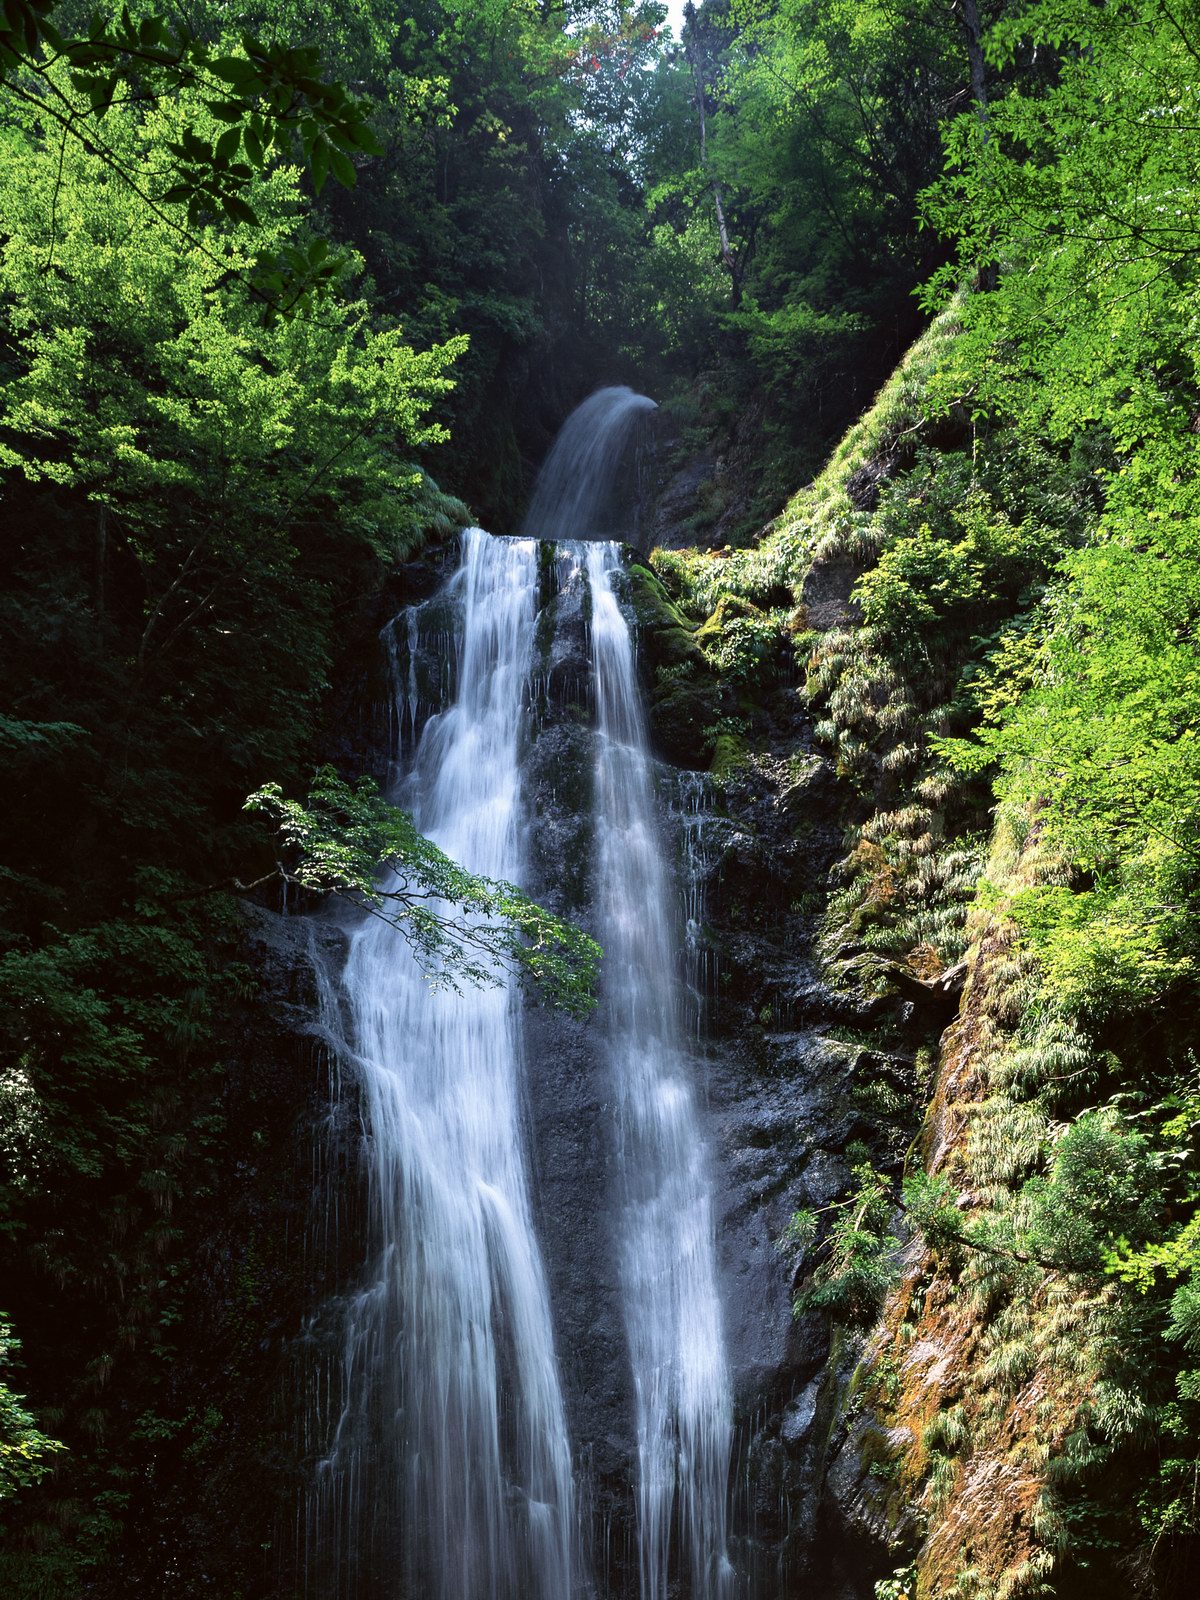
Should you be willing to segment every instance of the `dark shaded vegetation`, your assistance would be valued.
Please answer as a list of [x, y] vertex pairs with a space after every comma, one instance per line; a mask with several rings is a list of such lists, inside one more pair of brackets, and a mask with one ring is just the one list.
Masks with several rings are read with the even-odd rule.
[[[888, 1470], [917, 1514], [896, 1531], [923, 1595], [1186, 1593], [1196, 1571], [1200, 1324], [1196, 975], [1200, 936], [1196, 302], [1195, 14], [1154, 0], [1098, 8], [1069, 0], [977, 8], [880, 0], [708, 0], [672, 46], [658, 6], [419, 2], [412, 7], [189, 6], [187, 36], [144, 30], [152, 5], [89, 42], [82, 6], [6, 7], [0, 91], [0, 681], [7, 806], [0, 865], [0, 1236], [5, 1256], [0, 1385], [5, 1592], [63, 1598], [156, 1567], [136, 1535], [164, 1483], [179, 1503], [207, 1483], [231, 1505], [267, 1435], [231, 1411], [257, 1381], [287, 1279], [274, 1242], [217, 1194], [241, 1172], [282, 1191], [293, 1145], [230, 1076], [258, 984], [239, 895], [276, 868], [268, 832], [243, 806], [266, 783], [297, 793], [326, 752], [328, 687], [396, 566], [469, 516], [436, 479], [500, 529], [514, 526], [532, 468], [567, 409], [600, 381], [630, 381], [662, 397], [675, 426], [669, 461], [729, 458], [696, 495], [691, 531], [722, 554], [660, 552], [629, 575], [661, 748], [724, 776], [745, 767], [795, 680], [857, 813], [821, 924], [826, 975], [846, 995], [905, 997], [932, 1034], [912, 1087], [866, 1086], [854, 1189], [794, 1227], [802, 1306], [882, 1329], [894, 1346], [877, 1407], [911, 1437]], [[964, 1554], [966, 1463], [1010, 1455], [1032, 1487], [1018, 1529]], [[900, 1372], [915, 1330], [971, 1350], [935, 1417]], [[269, 1560], [255, 1565], [267, 1494], [239, 1523], [221, 1581], [269, 1590]], [[187, 1390], [201, 1339], [230, 1370], [222, 1406]], [[805, 484], [935, 310], [941, 313], [811, 485]], [[935, 1082], [932, 1049], [968, 968], [967, 995]], [[47, 17], [86, 54], [56, 62]]]

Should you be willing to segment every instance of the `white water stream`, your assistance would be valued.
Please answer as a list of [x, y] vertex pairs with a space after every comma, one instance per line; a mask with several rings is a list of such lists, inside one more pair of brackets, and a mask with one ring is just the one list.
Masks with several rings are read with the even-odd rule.
[[[547, 1284], [535, 1232], [522, 1100], [524, 1077], [520, 1000], [510, 984], [458, 992], [432, 989], [391, 925], [368, 918], [354, 928], [342, 980], [346, 1025], [327, 1019], [361, 1086], [368, 1145], [373, 1260], [363, 1288], [346, 1302], [340, 1364], [341, 1411], [315, 1487], [314, 1543], [325, 1546], [321, 1600], [567, 1600], [596, 1593], [586, 1569]], [[667, 1600], [669, 1583], [692, 1600], [728, 1600], [735, 1590], [725, 1530], [732, 1411], [716, 1278], [712, 1204], [692, 1066], [681, 1026], [674, 889], [664, 854], [631, 632], [619, 602], [620, 546], [571, 541], [558, 554], [589, 586], [595, 737], [593, 898], [595, 931], [605, 951], [601, 1006], [590, 1026], [607, 1062], [616, 1171], [614, 1259], [617, 1265], [635, 1404], [637, 1537], [641, 1600]], [[400, 799], [427, 835], [468, 870], [520, 883], [526, 878], [520, 769], [538, 617], [538, 547], [533, 539], [498, 539], [470, 529], [448, 594], [461, 617], [454, 701], [424, 722]], [[594, 395], [568, 422], [545, 468], [527, 524], [553, 536], [590, 531], [589, 517], [619, 479], [637, 418], [654, 404], [623, 389]], [[421, 721], [415, 611], [395, 634], [393, 727], [411, 738]]]
[[726, 1500], [731, 1438], [731, 1404], [715, 1266], [715, 1244], [710, 1189], [693, 1084], [681, 1026], [670, 881], [665, 868], [632, 639], [613, 586], [621, 565], [618, 545], [600, 542], [587, 547], [599, 743], [595, 776], [597, 933], [605, 952], [603, 1024], [616, 1087], [620, 1186], [620, 1270], [637, 1407], [639, 1544], [642, 1600], [666, 1600], [674, 1508], [690, 1561], [690, 1594], [697, 1600], [715, 1600], [732, 1593], [733, 1575], [726, 1551]]
[[[372, 1466], [397, 1447], [402, 1455], [404, 1589], [398, 1572], [396, 1590], [431, 1600], [566, 1600], [572, 1589], [575, 1514], [571, 1464], [544, 1274], [533, 1230], [521, 1115], [521, 1030], [517, 997], [508, 983], [456, 992], [432, 989], [392, 927], [370, 918], [355, 930], [343, 978], [371, 1142], [372, 1221], [378, 1250], [374, 1277], [350, 1308], [344, 1359], [347, 1408], [325, 1471], [356, 1476], [362, 1494], [373, 1495]], [[422, 831], [469, 870], [510, 881], [523, 877], [518, 754], [536, 616], [537, 562], [533, 541], [497, 540], [475, 529], [464, 535], [462, 567], [454, 579], [463, 616], [457, 697], [424, 727], [406, 799]], [[375, 1496], [376, 1516], [393, 1512]]]

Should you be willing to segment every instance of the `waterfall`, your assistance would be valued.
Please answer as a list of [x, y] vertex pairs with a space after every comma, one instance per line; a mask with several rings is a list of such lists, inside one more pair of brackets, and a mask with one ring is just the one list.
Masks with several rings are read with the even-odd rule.
[[[535, 1231], [523, 1099], [525, 1077], [521, 1003], [510, 982], [458, 992], [430, 986], [393, 926], [368, 916], [352, 928], [341, 982], [323, 983], [322, 1032], [360, 1089], [369, 1192], [370, 1264], [358, 1289], [314, 1321], [309, 1340], [329, 1350], [322, 1328], [337, 1327], [336, 1354], [319, 1370], [313, 1419], [336, 1418], [306, 1509], [305, 1600], [578, 1600], [597, 1596], [574, 1477], [547, 1280]], [[543, 676], [555, 643], [538, 612], [540, 589], [585, 585], [591, 702], [595, 847], [590, 867], [593, 928], [605, 951], [601, 1004], [586, 1033], [604, 1086], [596, 1101], [604, 1145], [615, 1157], [613, 1261], [632, 1382], [640, 1600], [732, 1600], [726, 1517], [732, 1424], [707, 1161], [680, 993], [675, 885], [664, 851], [631, 632], [618, 600], [622, 562], [618, 543], [560, 540], [552, 552], [531, 538], [495, 539], [476, 529], [464, 534], [460, 567], [438, 597], [401, 614], [385, 637], [392, 663], [392, 735], [416, 749], [395, 792], [425, 834], [468, 870], [518, 883], [530, 880], [521, 774], [539, 651]], [[627, 390], [604, 390], [570, 418], [550, 458], [528, 522], [557, 533], [593, 528], [612, 505], [638, 420], [654, 403]], [[433, 636], [457, 653], [453, 672], [417, 670]], [[703, 914], [696, 879], [686, 911], [697, 930]], [[620, 1350], [619, 1311], [607, 1323]]]
[[586, 565], [592, 598], [592, 636], [598, 743], [595, 774], [597, 934], [605, 952], [602, 1016], [617, 1098], [620, 1199], [620, 1271], [637, 1410], [639, 1547], [642, 1600], [666, 1600], [674, 1512], [690, 1562], [690, 1594], [697, 1600], [720, 1600], [732, 1593], [733, 1575], [726, 1550], [726, 1503], [731, 1437], [731, 1402], [716, 1281], [714, 1226], [706, 1161], [680, 1015], [670, 881], [664, 862], [631, 634], [613, 587], [621, 556], [613, 542], [586, 546]]
[[[517, 999], [509, 983], [455, 992], [431, 987], [393, 928], [369, 917], [353, 930], [342, 985], [349, 1019], [346, 1044], [357, 1068], [368, 1133], [374, 1267], [346, 1309], [341, 1378], [345, 1405], [321, 1476], [338, 1542], [338, 1592], [447, 1600], [570, 1600], [574, 1573], [575, 1515], [572, 1469], [545, 1279], [532, 1223], [521, 1114], [521, 1029]], [[404, 799], [424, 833], [469, 870], [512, 881], [522, 878], [519, 754], [536, 621], [537, 546], [530, 540], [497, 540], [471, 529], [453, 585], [463, 621], [456, 698], [424, 725]], [[415, 722], [415, 679], [397, 674], [395, 715], [400, 724]]]
[[596, 392], [573, 411], [562, 428], [540, 472], [522, 530], [528, 535], [557, 542], [609, 534], [632, 540], [637, 509], [636, 446], [639, 425], [656, 407], [655, 402], [624, 387], [607, 387]]

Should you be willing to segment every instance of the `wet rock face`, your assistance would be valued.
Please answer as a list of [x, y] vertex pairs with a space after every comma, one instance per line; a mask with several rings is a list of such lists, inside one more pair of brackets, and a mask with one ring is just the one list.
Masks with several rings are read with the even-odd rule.
[[[627, 1356], [619, 1275], [610, 1075], [593, 1029], [545, 1006], [529, 1005], [524, 1017], [527, 1096], [537, 1230], [548, 1278], [563, 1391], [582, 1507], [595, 1539], [587, 1560], [605, 1595], [637, 1595], [635, 1404]], [[586, 589], [578, 582], [560, 590], [555, 573], [548, 572], [539, 627], [540, 677], [535, 686], [528, 741], [522, 761], [531, 893], [549, 908], [591, 930], [594, 849], [593, 780], [595, 757]]]
[[[837, 1035], [848, 1026], [869, 1024], [878, 1006], [835, 993], [820, 978], [812, 945], [832, 862], [842, 853], [845, 797], [829, 766], [811, 751], [796, 698], [786, 694], [774, 728], [783, 754], [740, 767], [718, 793], [695, 777], [681, 783], [701, 814], [685, 815], [679, 772], [664, 762], [660, 782], [664, 835], [677, 856], [681, 948], [692, 947], [680, 977], [703, 995], [693, 1064], [707, 1121], [728, 1355], [736, 1395], [731, 1553], [752, 1600], [780, 1600], [802, 1583], [815, 1600], [867, 1600], [886, 1565], [861, 1509], [864, 1498], [855, 1440], [840, 1417], [858, 1347], [843, 1339], [832, 1348], [824, 1319], [792, 1317], [793, 1265], [777, 1245], [797, 1207], [821, 1208], [845, 1191], [850, 1176], [844, 1152], [859, 1127], [852, 1092], [859, 1075], [879, 1068]], [[606, 1537], [591, 1556], [602, 1594], [636, 1595], [636, 1445], [617, 1263], [611, 1094], [608, 1071], [586, 1026], [536, 1009], [526, 1019], [530, 1127], [535, 1154], [536, 1200], [572, 1437], [580, 1444], [580, 1487]], [[524, 764], [534, 895], [588, 927], [591, 915], [593, 741], [589, 709], [577, 691], [588, 671], [586, 619], [573, 596], [562, 596], [546, 617], [545, 684]], [[651, 610], [666, 643], [640, 636], [649, 692], [664, 648], [693, 649], [652, 593], [634, 594], [639, 611]], [[661, 749], [670, 753], [661, 695], [651, 703]]]
[[[430, 551], [425, 559], [397, 568], [381, 591], [365, 597], [342, 631], [342, 646], [333, 669], [326, 740], [320, 755], [356, 778], [366, 770], [382, 782], [387, 778], [390, 752], [405, 734], [395, 728], [390, 647], [395, 642], [393, 624], [407, 606], [430, 602], [453, 569], [456, 553], [452, 545]], [[424, 623], [423, 669], [427, 705], [431, 708], [439, 703], [442, 692], [443, 653], [438, 649], [431, 615]]]
[[[694, 1067], [710, 1143], [721, 1287], [736, 1412], [730, 1554], [748, 1581], [745, 1600], [778, 1600], [801, 1591], [814, 1600], [871, 1600], [874, 1580], [895, 1564], [881, 1557], [861, 1439], [843, 1404], [859, 1350], [816, 1316], [792, 1317], [793, 1263], [777, 1245], [797, 1207], [821, 1208], [846, 1191], [846, 1148], [860, 1133], [855, 1085], [910, 1065], [844, 1037], [893, 1018], [894, 1002], [855, 1000], [822, 980], [813, 945], [832, 863], [842, 854], [847, 798], [829, 765], [813, 752], [797, 693], [779, 687], [760, 732], [769, 752], [724, 774], [718, 791], [679, 774], [708, 761], [703, 732], [720, 699], [689, 631], [651, 575], [627, 596], [638, 617], [644, 688], [660, 751], [663, 835], [677, 856], [681, 980], [696, 991]], [[638, 1593], [635, 1417], [616, 1250], [612, 1085], [596, 1039], [586, 1024], [530, 1004], [524, 1018], [534, 1201], [583, 1508], [594, 1542], [587, 1559], [604, 1600], [632, 1600]], [[523, 772], [532, 895], [587, 928], [592, 920], [594, 740], [586, 593], [578, 583], [563, 589], [547, 550]], [[380, 629], [402, 604], [436, 595], [445, 567], [412, 568], [363, 624], [367, 639], [347, 682], [376, 709], [343, 725], [348, 767], [386, 774], [391, 725]], [[451, 687], [453, 618], [431, 602], [414, 630], [417, 713], [400, 735], [408, 740]], [[361, 1263], [344, 1237], [334, 1290], [354, 1282]], [[676, 723], [670, 697], [675, 691], [709, 698]], [[358, 1178], [350, 1168], [331, 1177], [332, 1190], [355, 1194]]]
[[742, 768], [724, 787], [723, 804], [731, 824], [724, 850], [709, 872], [706, 923], [716, 951], [716, 979], [706, 1034], [719, 1233], [744, 1489], [733, 1519], [742, 1532], [742, 1563], [762, 1600], [791, 1593], [802, 1582], [818, 1600], [873, 1591], [846, 1585], [838, 1571], [837, 1538], [821, 1508], [841, 1389], [848, 1375], [845, 1350], [832, 1350], [823, 1318], [792, 1318], [793, 1265], [778, 1246], [794, 1210], [821, 1207], [844, 1191], [849, 1173], [842, 1153], [852, 1134], [851, 1058], [831, 1033], [844, 1018], [847, 1002], [824, 987], [817, 973], [812, 946], [821, 896], [832, 862], [841, 853], [842, 797], [827, 766], [804, 752], [805, 731], [798, 717], [790, 757]]
[[886, 1457], [868, 1406], [854, 1394], [863, 1341], [814, 1315], [792, 1318], [793, 1261], [778, 1248], [792, 1213], [801, 1207], [818, 1211], [847, 1192], [854, 1144], [879, 1145], [867, 1105], [882, 1086], [915, 1102], [914, 1053], [928, 1032], [926, 1011], [898, 992], [878, 995], [836, 990], [825, 979], [814, 947], [834, 864], [841, 856], [854, 802], [827, 762], [814, 752], [798, 697], [784, 687], [774, 696], [766, 752], [723, 779], [714, 829], [720, 848], [710, 853], [699, 894], [714, 965], [701, 1053], [706, 1072], [728, 1344], [734, 1372], [739, 1471], [733, 1509], [739, 1561], [756, 1600], [803, 1592], [818, 1600], [871, 1600], [876, 1580], [892, 1572], [897, 1511], [887, 1490]]

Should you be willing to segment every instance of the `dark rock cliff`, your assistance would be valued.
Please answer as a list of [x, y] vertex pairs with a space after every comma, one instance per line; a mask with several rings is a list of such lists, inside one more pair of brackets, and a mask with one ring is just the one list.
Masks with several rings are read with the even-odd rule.
[[[731, 1530], [735, 1565], [761, 1600], [803, 1591], [829, 1600], [873, 1595], [873, 1581], [887, 1571], [887, 1528], [867, 1483], [860, 1436], [844, 1405], [859, 1346], [845, 1337], [833, 1344], [822, 1318], [792, 1318], [793, 1267], [778, 1245], [795, 1208], [824, 1206], [847, 1187], [847, 1146], [875, 1133], [861, 1106], [864, 1087], [888, 1074], [911, 1087], [915, 1049], [927, 1031], [913, 1004], [895, 997], [869, 1001], [831, 989], [821, 978], [814, 943], [833, 863], [842, 853], [849, 798], [828, 762], [816, 754], [797, 690], [783, 681], [758, 709], [766, 749], [715, 777], [688, 767], [714, 749], [700, 726], [720, 713], [722, 696], [687, 628], [652, 574], [634, 564], [628, 590], [660, 767], [661, 822], [678, 871], [680, 981], [693, 992], [694, 1060], [710, 1138], [727, 1343], [735, 1390], [735, 1452]], [[529, 1098], [542, 1241], [550, 1277], [572, 1436], [584, 1444], [579, 1475], [598, 1530], [593, 1562], [605, 1594], [636, 1594], [634, 1491], [636, 1454], [615, 1258], [608, 1076], [586, 1026], [537, 1009], [527, 1019]], [[564, 914], [589, 924], [592, 740], [587, 692], [587, 620], [577, 591], [549, 600], [543, 626], [547, 661], [525, 770], [535, 894]], [[704, 709], [681, 719], [672, 667], [688, 664], [687, 696]]]
[[[876, 1136], [862, 1091], [881, 1078], [909, 1085], [924, 1022], [900, 996], [868, 1001], [825, 982], [813, 947], [833, 864], [842, 852], [850, 796], [813, 744], [799, 692], [782, 675], [757, 707], [754, 760], [710, 735], [723, 693], [656, 577], [635, 566], [628, 589], [660, 766], [661, 826], [677, 865], [680, 981], [690, 995], [697, 1073], [711, 1149], [726, 1335], [736, 1400], [730, 1546], [750, 1600], [777, 1600], [800, 1591], [818, 1600], [867, 1600], [888, 1568], [886, 1500], [875, 1492], [870, 1414], [851, 1397], [861, 1343], [791, 1309], [795, 1265], [778, 1247], [794, 1209], [825, 1206], [847, 1187], [847, 1148]], [[196, 1262], [196, 1353], [178, 1369], [213, 1422], [210, 1446], [164, 1453], [141, 1526], [152, 1535], [120, 1568], [122, 1583], [142, 1594], [166, 1593], [181, 1562], [190, 1572], [187, 1591], [270, 1597], [335, 1590], [337, 1552], [319, 1558], [306, 1516], [315, 1464], [327, 1444], [337, 1337], [336, 1299], [359, 1279], [365, 1236], [358, 1111], [352, 1077], [339, 1076], [321, 1036], [314, 948], [327, 973], [340, 966], [336, 926], [247, 908], [258, 992], [231, 1040], [229, 1171]], [[593, 1536], [589, 1562], [603, 1596], [637, 1595], [636, 1442], [613, 1234], [613, 1160], [608, 1073], [587, 1025], [531, 1004], [525, 1019], [535, 1198], [582, 1499]], [[593, 742], [585, 598], [578, 588], [559, 593], [549, 552], [525, 773], [533, 894], [585, 926], [590, 922]], [[406, 569], [363, 613], [334, 692], [329, 754], [348, 770], [385, 777], [398, 728], [391, 705], [384, 624], [405, 605], [430, 598], [447, 572], [445, 553]], [[427, 608], [422, 627], [416, 724], [443, 698], [453, 673], [448, 621]], [[688, 717], [678, 716], [680, 680], [658, 670], [687, 664]]]

